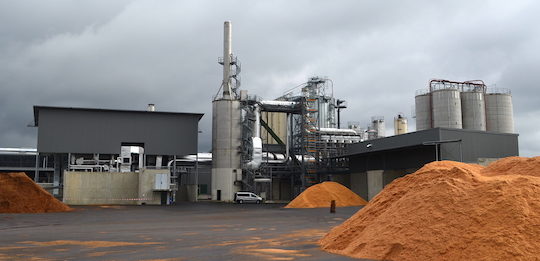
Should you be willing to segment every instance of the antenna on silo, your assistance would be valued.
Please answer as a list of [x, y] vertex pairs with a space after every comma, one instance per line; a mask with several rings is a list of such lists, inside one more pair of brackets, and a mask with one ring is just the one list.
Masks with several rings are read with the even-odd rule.
[[[218, 99], [219, 93], [222, 88], [222, 95], [221, 99], [230, 100], [234, 100], [238, 98], [237, 91], [240, 85], [240, 75], [241, 68], [240, 63], [237, 58], [233, 56], [232, 49], [232, 25], [230, 21], [225, 21], [224, 24], [223, 57], [218, 57], [218, 63], [223, 65], [223, 77], [222, 82], [220, 88], [216, 94], [214, 100]], [[234, 84], [232, 81], [234, 78]]]

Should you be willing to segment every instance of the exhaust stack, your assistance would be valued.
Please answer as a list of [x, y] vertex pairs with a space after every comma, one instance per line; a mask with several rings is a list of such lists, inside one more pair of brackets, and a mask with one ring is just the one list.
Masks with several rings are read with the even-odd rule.
[[231, 86], [231, 73], [232, 51], [232, 26], [230, 21], [224, 21], [224, 43], [223, 66], [223, 80], [222, 84], [223, 90], [223, 99], [231, 99], [231, 95], [232, 91]]

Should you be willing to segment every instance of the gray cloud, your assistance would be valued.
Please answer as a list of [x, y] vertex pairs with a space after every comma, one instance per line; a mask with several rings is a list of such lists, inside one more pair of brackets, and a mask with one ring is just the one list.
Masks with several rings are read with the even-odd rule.
[[329, 76], [334, 82], [335, 96], [348, 100], [349, 108], [343, 112], [342, 122], [359, 121], [365, 126], [372, 115], [386, 116], [389, 133], [393, 116], [401, 111], [410, 117], [415, 90], [425, 88], [430, 78], [445, 78], [455, 80], [483, 79], [490, 85], [513, 90], [516, 129], [520, 134], [521, 155], [538, 155], [540, 151], [537, 114], [539, 93], [534, 79], [535, 73], [540, 66], [538, 16], [540, 4], [535, 1], [406, 1], [190, 1], [65, 1], [51, 1], [41, 7], [39, 1], [0, 2], [0, 147], [36, 146], [35, 129], [26, 127], [32, 120], [32, 104], [47, 105], [136, 109], [144, 109], [147, 103], [156, 103], [158, 110], [173, 111], [203, 112], [207, 114], [201, 122], [200, 150], [210, 150], [211, 100], [219, 88], [221, 73], [217, 60], [222, 51], [222, 24], [225, 19], [233, 21], [233, 49], [242, 62], [243, 88], [266, 98], [274, 98], [314, 75]]

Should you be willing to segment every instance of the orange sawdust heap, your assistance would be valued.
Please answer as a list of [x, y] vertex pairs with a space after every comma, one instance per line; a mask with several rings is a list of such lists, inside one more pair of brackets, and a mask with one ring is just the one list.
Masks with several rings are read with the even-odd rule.
[[0, 173], [0, 213], [34, 213], [57, 212], [62, 212], [72, 210], [68, 206], [59, 201], [29, 178], [25, 173]]
[[337, 207], [354, 206], [359, 206], [366, 205], [368, 201], [366, 201], [346, 187], [338, 183], [327, 181], [310, 187], [303, 192], [288, 204], [285, 208], [309, 208], [330, 207], [331, 201], [335, 199]]
[[496, 162], [485, 168], [478, 165], [447, 161], [430, 163], [415, 173], [396, 180], [390, 184], [366, 206], [342, 224], [334, 228], [318, 242], [325, 251], [358, 258], [385, 260], [538, 260], [540, 256], [540, 163], [540, 157], [531, 158], [511, 157]]

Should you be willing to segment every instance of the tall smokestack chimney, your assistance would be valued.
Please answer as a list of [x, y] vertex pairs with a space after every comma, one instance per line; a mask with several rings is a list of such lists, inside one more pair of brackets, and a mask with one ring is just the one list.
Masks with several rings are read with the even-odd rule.
[[232, 26], [230, 21], [224, 21], [224, 43], [223, 66], [223, 80], [222, 84], [223, 88], [223, 99], [231, 99], [231, 91], [232, 93], [230, 77], [231, 71], [232, 47], [232, 42], [231, 38]]

